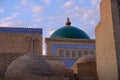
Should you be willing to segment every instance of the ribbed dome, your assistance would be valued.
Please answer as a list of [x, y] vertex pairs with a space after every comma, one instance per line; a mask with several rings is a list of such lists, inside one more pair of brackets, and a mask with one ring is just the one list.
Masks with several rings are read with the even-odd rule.
[[[96, 75], [98, 73], [96, 72], [96, 59], [94, 55], [86, 55], [79, 58], [74, 64], [72, 68], [72, 70], [74, 71], [74, 73], [78, 74], [83, 76], [84, 75], [85, 77], [88, 77], [89, 76], [89, 77], [95, 75], [94, 77], [98, 76]], [[88, 71], [86, 73], [84, 71]], [[92, 74], [89, 74], [89, 73], [92, 73]], [[97, 79], [94, 79], [94, 80], [97, 80]], [[88, 72], [88, 73], [87, 73]]]
[[38, 56], [33, 53], [28, 53], [30, 54], [27, 54], [23, 56], [17, 57], [19, 58], [15, 60], [9, 65], [5, 74], [5, 80], [41, 80], [40, 78], [43, 76], [48, 76], [46, 77], [53, 76], [61, 76], [65, 75], [62, 73], [65, 72], [65, 63], [57, 60], [56, 61], [46, 60], [42, 57]]
[[80, 57], [76, 62], [75, 64], [80, 63], [85, 63], [92, 62], [96, 62], [96, 59], [94, 55], [87, 55]]
[[66, 38], [79, 39], [90, 39], [88, 35], [83, 31], [82, 30], [75, 27], [73, 26], [67, 25], [55, 31], [50, 37], [51, 38]]
[[33, 78], [36, 80], [40, 80], [39, 77], [42, 76], [49, 76], [53, 75], [52, 69], [48, 63], [40, 57], [33, 54], [28, 54], [23, 56], [22, 56], [15, 60], [9, 65], [7, 70], [5, 74], [5, 80], [33, 80]]

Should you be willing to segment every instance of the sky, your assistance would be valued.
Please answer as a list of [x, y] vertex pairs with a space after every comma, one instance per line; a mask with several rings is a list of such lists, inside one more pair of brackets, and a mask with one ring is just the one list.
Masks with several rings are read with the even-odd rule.
[[100, 19], [100, 15], [99, 6], [101, 0], [0, 0], [0, 27], [17, 27], [34, 28], [42, 28], [43, 30], [43, 52], [45, 55], [45, 46], [44, 39], [50, 37], [51, 34], [56, 30], [64, 26], [65, 26], [66, 18], [69, 17], [72, 24], [71, 25], [76, 27], [84, 31], [89, 35], [91, 39], [95, 39], [95, 28], [98, 23]]

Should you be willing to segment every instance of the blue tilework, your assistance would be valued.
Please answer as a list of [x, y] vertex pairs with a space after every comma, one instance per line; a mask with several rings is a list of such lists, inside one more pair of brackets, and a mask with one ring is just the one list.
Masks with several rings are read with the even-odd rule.
[[94, 45], [88, 45], [80, 44], [82, 45], [78, 44], [52, 44], [52, 55], [55, 56], [56, 54], [56, 48], [61, 48], [72, 49], [70, 48], [79, 49], [91, 49], [95, 50], [96, 48], [96, 46]]
[[70, 60], [72, 59], [64, 59], [61, 61], [64, 61], [67, 68], [71, 68], [73, 65], [77, 60], [75, 59]]
[[26, 34], [42, 34], [42, 29], [40, 28], [21, 28], [7, 27], [0, 27], [0, 32], [9, 33], [19, 33], [23, 34], [21, 33]]

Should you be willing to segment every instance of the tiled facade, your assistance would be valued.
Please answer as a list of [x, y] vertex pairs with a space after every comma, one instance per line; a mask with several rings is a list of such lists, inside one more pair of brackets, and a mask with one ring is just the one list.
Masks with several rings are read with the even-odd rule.
[[97, 64], [97, 68], [99, 80], [120, 80], [120, 16], [118, 15], [120, 15], [119, 11], [120, 13], [119, 6], [120, 0], [102, 0], [101, 5], [100, 3], [101, 19], [99, 23], [96, 28], [96, 54]]
[[70, 59], [68, 58], [72, 59], [70, 58], [76, 58], [74, 59], [81, 57], [83, 55], [88, 55], [88, 54], [92, 55], [90, 54], [94, 55], [95, 47], [95, 45], [86, 45], [82, 44], [84, 45], [80, 44], [61, 44], [57, 43], [59, 44], [52, 44], [52, 54], [53, 56], [57, 56], [66, 58]]
[[60, 57], [60, 59], [64, 61], [66, 65], [66, 67], [70, 68], [70, 67], [74, 66], [73, 65], [79, 57], [86, 55], [95, 55], [95, 47], [96, 49], [95, 44], [95, 40], [91, 40], [77, 39], [60, 39], [46, 38], [45, 41], [47, 45], [47, 53], [48, 53], [47, 55], [51, 56]]
[[34, 52], [39, 55], [43, 54], [42, 53], [42, 29], [25, 28], [12, 28], [0, 27], [0, 77], [2, 77], [6, 70], [6, 69], [10, 63], [14, 60], [19, 56], [27, 53], [31, 53], [33, 51], [32, 48], [32, 39], [34, 36]]

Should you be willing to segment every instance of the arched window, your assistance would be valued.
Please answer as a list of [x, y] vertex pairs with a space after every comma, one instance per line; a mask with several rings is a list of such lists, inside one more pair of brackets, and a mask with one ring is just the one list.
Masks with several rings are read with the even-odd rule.
[[72, 57], [76, 57], [76, 51], [74, 49], [72, 52]]
[[81, 57], [82, 55], [82, 51], [80, 50], [78, 50], [78, 57]]
[[70, 51], [68, 50], [66, 50], [66, 57], [70, 57]]
[[62, 57], [64, 56], [64, 51], [63, 50], [59, 50], [59, 56]]

